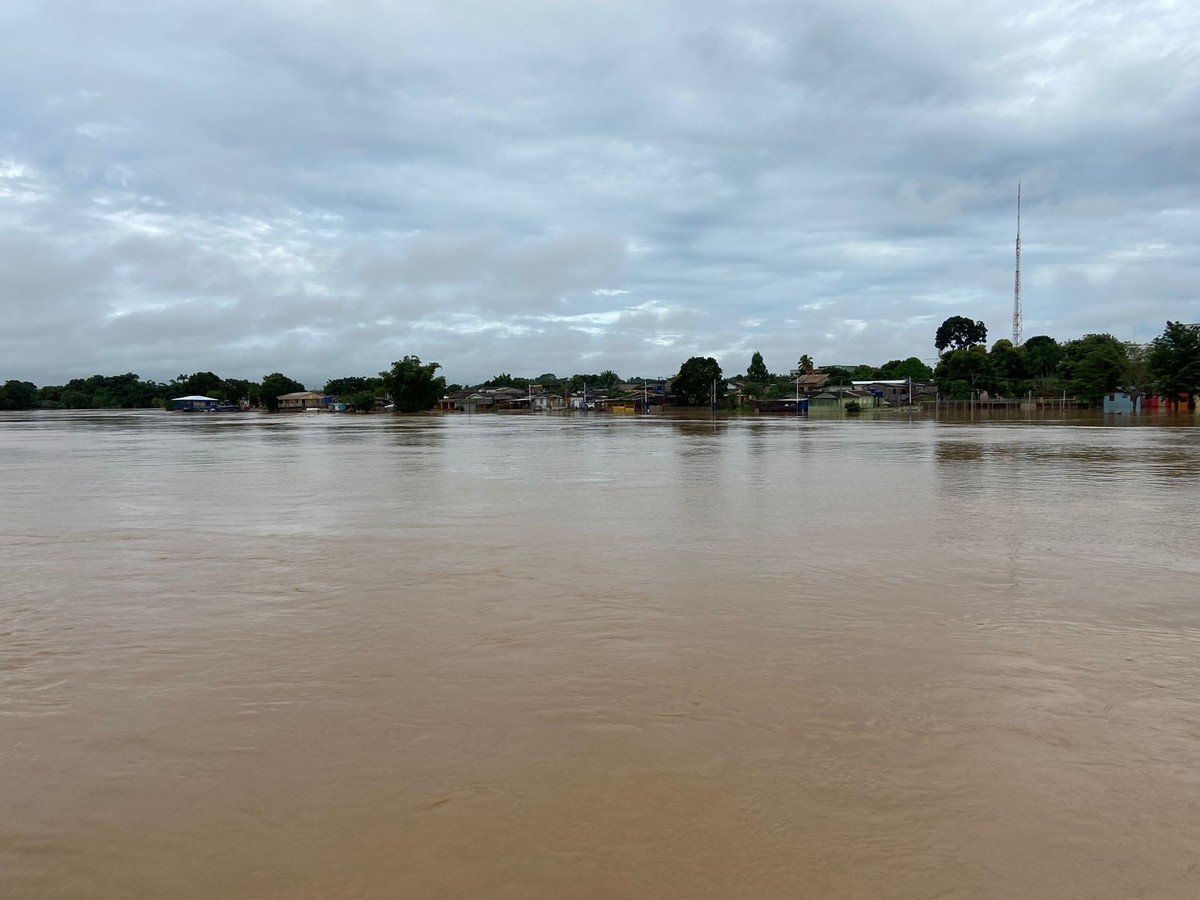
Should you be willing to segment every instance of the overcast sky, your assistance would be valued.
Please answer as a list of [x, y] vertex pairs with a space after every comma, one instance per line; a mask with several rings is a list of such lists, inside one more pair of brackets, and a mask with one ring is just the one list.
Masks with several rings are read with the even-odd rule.
[[779, 2], [500, 0], [236, 0], [3, 0], [0, 9], [0, 376], [53, 385], [78, 376], [132, 372], [156, 381], [199, 370], [255, 379], [279, 370], [315, 388], [332, 376], [375, 373], [407, 353], [441, 363], [449, 381], [613, 369], [625, 377], [671, 375], [690, 355], [716, 356], [728, 375], [743, 372], [757, 349], [772, 371], [787, 371], [803, 353], [822, 365], [934, 357], [933, 331], [950, 314], [985, 320], [991, 340], [1011, 336], [1017, 181], [1022, 181], [1024, 337], [1108, 331], [1125, 340], [1149, 341], [1168, 320], [1200, 321], [1200, 5], [1191, 0], [1050, 3], [828, 0]]

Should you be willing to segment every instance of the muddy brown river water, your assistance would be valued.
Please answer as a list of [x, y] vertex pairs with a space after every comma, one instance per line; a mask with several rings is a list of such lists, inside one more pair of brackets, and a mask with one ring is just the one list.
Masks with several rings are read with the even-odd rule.
[[1200, 891], [1200, 431], [1190, 422], [998, 421], [595, 418], [197, 415], [114, 413], [1, 414], [0, 425], [0, 898], [934, 898], [1196, 898]]

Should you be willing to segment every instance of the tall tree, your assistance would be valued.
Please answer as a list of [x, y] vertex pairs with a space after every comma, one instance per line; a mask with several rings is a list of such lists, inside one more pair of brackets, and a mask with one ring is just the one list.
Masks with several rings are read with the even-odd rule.
[[418, 356], [406, 356], [401, 360], [395, 361], [390, 369], [380, 373], [385, 387], [391, 397], [396, 411], [407, 413], [428, 411], [434, 407], [445, 391], [446, 384], [445, 377], [434, 375], [441, 366], [435, 362], [422, 364]]
[[747, 380], [754, 383], [763, 384], [770, 380], [770, 374], [765, 364], [761, 352], [755, 351], [752, 356], [750, 363], [747, 370]]
[[718, 401], [724, 395], [724, 382], [720, 365], [711, 357], [691, 357], [682, 365], [679, 373], [672, 382], [671, 389], [675, 395], [677, 403], [684, 406], [705, 406], [710, 402], [714, 381], [716, 385]]
[[263, 377], [259, 391], [261, 405], [272, 412], [278, 411], [278, 397], [285, 394], [305, 391], [305, 385], [281, 373], [275, 372]]
[[953, 316], [945, 320], [937, 330], [935, 337], [935, 347], [941, 353], [947, 350], [966, 350], [972, 347], [985, 344], [987, 337], [987, 328], [983, 322], [960, 316]]
[[797, 366], [798, 370], [803, 374], [809, 374], [813, 372], [815, 367], [812, 359], [809, 355], [805, 354], [800, 357]]
[[1172, 403], [1177, 403], [1181, 394], [1189, 394], [1189, 407], [1195, 409], [1195, 395], [1200, 389], [1200, 326], [1168, 321], [1163, 333], [1151, 343], [1148, 360], [1149, 372], [1160, 392]]

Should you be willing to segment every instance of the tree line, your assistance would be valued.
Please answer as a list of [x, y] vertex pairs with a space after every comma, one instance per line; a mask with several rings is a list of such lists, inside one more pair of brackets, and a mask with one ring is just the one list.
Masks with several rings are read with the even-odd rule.
[[932, 377], [945, 397], [953, 401], [968, 401], [974, 392], [985, 391], [998, 396], [1067, 396], [1097, 405], [1105, 395], [1123, 389], [1158, 394], [1174, 404], [1185, 394], [1192, 409], [1200, 383], [1200, 326], [1168, 321], [1162, 334], [1147, 344], [1121, 341], [1109, 333], [1091, 333], [1061, 343], [1051, 336], [1037, 334], [1016, 347], [1009, 339], [998, 340], [987, 350], [987, 329], [983, 322], [955, 315], [942, 323], [935, 336], [935, 346], [941, 356]]
[[[1187, 394], [1192, 408], [1200, 388], [1200, 326], [1167, 321], [1164, 332], [1147, 345], [1121, 341], [1110, 334], [1089, 334], [1061, 343], [1048, 335], [1033, 336], [1018, 346], [1004, 338], [987, 347], [987, 325], [963, 316], [946, 318], [934, 336], [939, 358], [933, 370], [918, 357], [891, 360], [880, 366], [826, 366], [820, 370], [834, 386], [857, 381], [909, 379], [915, 382], [935, 382], [942, 395], [952, 401], [968, 401], [976, 391], [1002, 396], [1070, 396], [1093, 404], [1117, 389], [1136, 389], [1160, 394], [1172, 402]], [[303, 384], [279, 372], [268, 374], [259, 382], [221, 377], [210, 371], [178, 376], [168, 382], [143, 381], [135, 373], [74, 379], [63, 385], [39, 387], [28, 381], [10, 380], [0, 386], [0, 409], [68, 409], [165, 407], [172, 397], [200, 394], [233, 404], [243, 403], [275, 411], [279, 395], [306, 390]], [[360, 411], [371, 411], [388, 399], [399, 412], [430, 410], [445, 393], [462, 389], [436, 374], [440, 364], [406, 356], [375, 376], [349, 376], [328, 380], [322, 389]], [[613, 390], [623, 383], [659, 379], [622, 378], [611, 369], [596, 373], [561, 377], [549, 372], [532, 379], [502, 373], [479, 384], [476, 388], [540, 388], [564, 394], [589, 389]], [[693, 357], [684, 362], [670, 386], [679, 404], [702, 406], [711, 402], [713, 382], [721, 399], [727, 383], [719, 363], [713, 357]], [[743, 379], [742, 393], [761, 398], [789, 396], [795, 389], [795, 375], [770, 373], [760, 352], [753, 353]], [[800, 356], [794, 372], [809, 373], [817, 368], [808, 354]]]
[[[988, 350], [986, 324], [960, 315], [947, 318], [935, 332], [934, 344], [939, 356], [935, 369], [916, 357], [892, 360], [880, 366], [825, 366], [819, 371], [828, 376], [828, 386], [847, 385], [854, 381], [895, 380], [933, 382], [946, 400], [966, 402], [980, 391], [999, 396], [1068, 396], [1097, 406], [1105, 395], [1118, 390], [1136, 390], [1157, 394], [1177, 405], [1186, 394], [1188, 408], [1194, 409], [1200, 386], [1200, 325], [1167, 321], [1163, 333], [1147, 344], [1120, 341], [1111, 334], [1087, 334], [1061, 343], [1049, 335], [1033, 336], [1017, 347], [1008, 339], [997, 340]], [[671, 387], [681, 405], [703, 406], [711, 402], [713, 382], [717, 383], [718, 400], [724, 397], [725, 384], [721, 368], [713, 357], [693, 357], [685, 362]], [[742, 382], [742, 394], [758, 398], [787, 397], [795, 390], [795, 375], [770, 373], [760, 353], [754, 351]], [[793, 373], [805, 374], [817, 370], [811, 357], [802, 354]]]
[[[73, 379], [65, 384], [39, 387], [29, 381], [9, 380], [0, 386], [0, 410], [59, 409], [166, 408], [172, 398], [193, 395], [209, 396], [228, 404], [246, 404], [276, 412], [279, 396], [306, 390], [304, 384], [282, 373], [270, 373], [258, 381], [221, 377], [209, 370], [188, 375], [182, 374], [167, 382], [144, 381], [136, 374], [102, 375]], [[397, 411], [412, 412], [431, 409], [446, 390], [445, 378], [437, 375], [439, 363], [422, 363], [417, 356], [406, 356], [377, 376], [336, 378], [326, 382], [322, 392], [338, 396], [353, 407], [365, 411], [373, 409], [385, 398], [389, 398]]]

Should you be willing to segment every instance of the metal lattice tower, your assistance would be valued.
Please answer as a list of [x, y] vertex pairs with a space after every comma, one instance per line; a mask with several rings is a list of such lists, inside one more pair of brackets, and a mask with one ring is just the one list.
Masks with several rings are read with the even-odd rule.
[[1021, 255], [1020, 218], [1021, 187], [1019, 182], [1018, 186], [1017, 209], [1017, 227], [1016, 234], [1014, 296], [1012, 335], [1013, 347], [1019, 347], [1022, 342], [1022, 334], [1023, 324], [1021, 304], [1021, 273], [1020, 269]]

